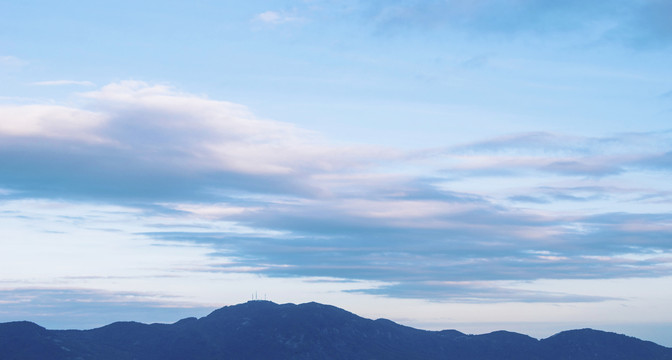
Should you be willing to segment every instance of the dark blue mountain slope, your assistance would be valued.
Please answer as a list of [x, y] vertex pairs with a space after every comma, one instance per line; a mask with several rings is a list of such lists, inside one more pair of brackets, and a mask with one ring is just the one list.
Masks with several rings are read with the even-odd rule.
[[365, 319], [336, 307], [314, 303], [300, 304], [277, 304], [266, 301], [252, 301], [242, 304], [221, 308], [202, 318], [187, 318], [172, 324], [144, 324], [132, 322], [119, 322], [91, 330], [48, 330], [28, 322], [0, 323], [0, 360], [20, 359], [87, 360], [170, 360], [185, 359], [200, 360], [223, 359], [231, 360], [278, 359], [349, 359], [380, 359], [511, 360], [515, 359], [538, 360], [582, 359], [601, 360], [637, 359], [658, 360], [672, 360], [672, 350], [652, 343], [621, 335], [588, 329], [563, 332], [542, 340], [511, 332], [499, 331], [482, 335], [467, 335], [455, 330], [427, 331], [406, 327], [384, 319], [375, 320]]

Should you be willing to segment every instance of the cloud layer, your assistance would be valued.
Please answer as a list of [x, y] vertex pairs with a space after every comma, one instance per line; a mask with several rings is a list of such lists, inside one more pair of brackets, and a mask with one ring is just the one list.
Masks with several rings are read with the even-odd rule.
[[[276, 278], [308, 277], [376, 281], [382, 285], [356, 292], [396, 297], [454, 301], [591, 302], [615, 298], [562, 292], [524, 291], [507, 287], [503, 282], [545, 279], [591, 279], [669, 276], [672, 271], [672, 217], [669, 210], [672, 132], [624, 133], [595, 138], [544, 132], [516, 134], [442, 148], [405, 151], [369, 146], [331, 144], [319, 134], [287, 123], [257, 118], [244, 106], [183, 93], [166, 86], [126, 80], [81, 95], [82, 106], [46, 105], [3, 106], [0, 110], [0, 160], [0, 187], [5, 201], [38, 198], [54, 201], [103, 202], [134, 209], [143, 225], [136, 235], [161, 241], [208, 246], [213, 264], [206, 271], [255, 273]], [[198, 229], [184, 226], [184, 220], [199, 224]], [[164, 223], [154, 222], [159, 214]]]

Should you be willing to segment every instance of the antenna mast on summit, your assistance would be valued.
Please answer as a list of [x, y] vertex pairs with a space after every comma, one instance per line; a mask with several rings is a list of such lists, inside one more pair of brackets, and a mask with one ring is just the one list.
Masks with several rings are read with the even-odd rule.
[[[260, 299], [256, 290], [252, 295], [251, 300], [254, 301], [259, 301]], [[265, 302], [267, 298], [267, 296], [264, 292], [263, 299]]]

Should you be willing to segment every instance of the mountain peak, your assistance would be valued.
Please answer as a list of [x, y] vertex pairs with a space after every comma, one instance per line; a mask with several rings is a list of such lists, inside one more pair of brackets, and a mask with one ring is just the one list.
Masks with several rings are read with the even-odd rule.
[[512, 359], [547, 360], [571, 359], [576, 360], [624, 360], [629, 359], [672, 360], [672, 350], [658, 345], [622, 335], [587, 329], [567, 331], [542, 340], [507, 331], [500, 331], [479, 335], [466, 335], [456, 330], [426, 331], [403, 326], [386, 319], [370, 320], [333, 306], [313, 302], [301, 304], [279, 304], [263, 300], [255, 300], [240, 304], [223, 307], [202, 318], [187, 318], [172, 324], [144, 324], [132, 322], [118, 322], [97, 329], [81, 331], [61, 331], [47, 330], [35, 324], [26, 322], [0, 324], [0, 358], [65, 360], [70, 359], [120, 360], [133, 359], [155, 360], [190, 359], [199, 360], [222, 359], [405, 359], [460, 359], [503, 360]]

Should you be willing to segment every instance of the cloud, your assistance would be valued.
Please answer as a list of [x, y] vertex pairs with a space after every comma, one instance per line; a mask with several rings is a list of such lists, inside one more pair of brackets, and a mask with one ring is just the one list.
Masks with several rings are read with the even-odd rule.
[[497, 0], [470, 1], [464, 0], [443, 1], [439, 0], [422, 1], [414, 0], [395, 0], [393, 1], [374, 1], [368, 8], [369, 13], [375, 18], [377, 22], [386, 26], [398, 26], [403, 25], [432, 27], [443, 26], [448, 26], [489, 33], [513, 33], [525, 31], [555, 31], [568, 30], [572, 28], [588, 26], [595, 16], [600, 18], [614, 11], [605, 5], [595, 4], [588, 4], [578, 1], [566, 1], [561, 3], [544, 0], [519, 1]]
[[69, 107], [50, 105], [25, 105], [23, 106], [0, 106], [0, 117], [4, 118], [0, 125], [0, 136], [21, 137], [35, 137], [55, 139], [76, 139], [88, 142], [98, 142], [103, 140], [92, 131], [103, 124], [106, 120], [103, 114]]
[[372, 294], [401, 298], [412, 298], [431, 299], [435, 301], [442, 301], [479, 304], [490, 303], [514, 302], [531, 303], [539, 302], [546, 303], [573, 303], [600, 302], [618, 300], [617, 298], [600, 296], [581, 295], [558, 292], [528, 291], [519, 289], [507, 288], [505, 284], [497, 282], [467, 281], [434, 281], [432, 282], [418, 282], [397, 284], [374, 289], [354, 290], [352, 292]]
[[551, 201], [543, 198], [543, 197], [524, 195], [514, 195], [516, 196], [511, 196], [507, 198], [511, 201], [518, 202], [543, 204], [547, 204]]
[[482, 0], [478, 1], [460, 0], [430, 0], [426, 1], [414, 0], [360, 2], [360, 6], [365, 17], [383, 31], [394, 33], [411, 29], [421, 29], [435, 31], [458, 31], [472, 35], [499, 36], [542, 36], [546, 34], [581, 34], [581, 38], [589, 42], [615, 42], [637, 48], [649, 48], [669, 45], [672, 40], [672, 28], [669, 21], [670, 5], [668, 1], [662, 0], [643, 1], [631, 0], [619, 0], [606, 3], [599, 2], [534, 0], [515, 1], [509, 0]]
[[429, 152], [425, 156], [430, 157], [444, 155], [454, 156], [458, 161], [445, 171], [454, 175], [475, 176], [520, 176], [526, 173], [548, 173], [567, 176], [605, 177], [623, 174], [634, 168], [651, 168], [666, 169], [667, 154], [660, 154], [661, 149], [665, 149], [671, 139], [669, 131], [640, 133], [624, 133], [601, 137], [585, 137], [543, 132], [514, 134]]
[[564, 160], [562, 161], [554, 161], [547, 164], [540, 168], [540, 169], [545, 171], [567, 175], [573, 174], [577, 175], [598, 176], [603, 176], [619, 174], [625, 171], [615, 164], [609, 164], [609, 162], [597, 161], [591, 162], [572, 160]]
[[589, 202], [608, 198], [609, 194], [615, 192], [628, 191], [632, 191], [632, 189], [629, 190], [593, 186], [589, 187], [571, 187], [567, 188], [555, 187], [539, 187], [534, 189], [534, 195], [515, 195], [507, 197], [511, 201], [525, 203], [548, 204], [560, 201], [583, 202]]
[[396, 157], [394, 151], [369, 147], [330, 146], [318, 135], [290, 124], [256, 118], [244, 106], [180, 93], [166, 86], [127, 81], [108, 85], [99, 90], [82, 94], [89, 102], [87, 109], [47, 105], [6, 106], [0, 109], [4, 121], [0, 126], [0, 136], [4, 137], [0, 150], [0, 161], [6, 169], [14, 169], [0, 175], [0, 179], [5, 185], [44, 196], [79, 193], [84, 196], [108, 193], [107, 196], [189, 198], [198, 194], [212, 196], [219, 189], [238, 189], [242, 191], [293, 193], [319, 192], [318, 186], [308, 184], [307, 179], [315, 174], [374, 166], [377, 162]]
[[302, 21], [302, 19], [298, 17], [281, 12], [271, 11], [266, 11], [255, 16], [255, 20], [264, 23], [274, 25]]
[[461, 159], [461, 163], [444, 171], [454, 176], [473, 177], [487, 176], [507, 177], [524, 176], [530, 173], [546, 173], [564, 176], [593, 177], [603, 177], [625, 173], [623, 165], [633, 162], [629, 159], [590, 157], [577, 157], [556, 158], [515, 156], [511, 157], [504, 156], [500, 157], [492, 156], [468, 156]]
[[70, 85], [83, 86], [95, 86], [95, 84], [89, 81], [64, 80], [54, 80], [50, 81], [42, 81], [30, 83], [33, 85], [40, 86], [66, 86]]
[[638, 166], [650, 169], [652, 169], [668, 171], [672, 170], [672, 151], [658, 154], [653, 154], [649, 156], [644, 157], [631, 164], [634, 166]]
[[[670, 193], [665, 177], [662, 182], [605, 184], [606, 179], [625, 179], [646, 170], [668, 171], [670, 131], [615, 134], [598, 138], [540, 132], [508, 135], [467, 144], [406, 152], [378, 147], [333, 145], [316, 133], [286, 123], [258, 118], [242, 105], [186, 94], [168, 86], [131, 81], [110, 84], [82, 95], [83, 106], [20, 105], [0, 107], [4, 121], [0, 126], [0, 189], [8, 200], [43, 198], [72, 201], [119, 204], [137, 209], [133, 216], [146, 224], [131, 235], [188, 246], [204, 246], [209, 262], [206, 272], [257, 274], [277, 278], [321, 277], [385, 283], [358, 289], [368, 293], [409, 298], [428, 297], [445, 300], [557, 302], [603, 301], [566, 292], [548, 293], [522, 292], [484, 282], [547, 279], [590, 279], [628, 277], [658, 277], [670, 275], [672, 223], [665, 201]], [[498, 174], [500, 180], [481, 183], [483, 173]], [[444, 285], [452, 281], [471, 281], [473, 286]], [[412, 165], [414, 172], [403, 171]], [[3, 215], [12, 220], [16, 214]]]
[[21, 67], [27, 65], [27, 62], [21, 59], [14, 56], [0, 56], [0, 67], [14, 68]]
[[[376, 209], [397, 209], [401, 212], [369, 213], [359, 205], [351, 209], [339, 206], [297, 204], [258, 209], [253, 213], [224, 214], [221, 218], [236, 221], [252, 228], [273, 229], [279, 232], [271, 236], [234, 234], [163, 230], [144, 235], [163, 240], [203, 243], [219, 248], [228, 256], [237, 254], [233, 267], [257, 268], [253, 271], [274, 277], [319, 276], [382, 281], [397, 284], [374, 289], [372, 293], [394, 296], [440, 299], [465, 299], [465, 292], [451, 292], [435, 283], [447, 281], [458, 281], [613, 278], [639, 276], [667, 276], [672, 259], [669, 245], [664, 242], [671, 235], [670, 217], [662, 214], [604, 214], [585, 216], [538, 215], [482, 204], [476, 209], [456, 209], [447, 204], [444, 212], [421, 214], [409, 220], [404, 217], [412, 208], [387, 203], [378, 205]], [[526, 293], [510, 293], [505, 297], [499, 298], [490, 293], [496, 299], [503, 301], [595, 301], [587, 298]], [[489, 290], [475, 287], [468, 289], [475, 299], [478, 293], [486, 299]], [[421, 292], [417, 287], [419, 283], [426, 283]]]
[[[377, 156], [386, 155], [383, 149], [334, 147], [323, 144], [324, 140], [317, 134], [286, 123], [255, 118], [245, 107], [231, 103], [206, 99], [175, 92], [164, 86], [151, 86], [137, 82], [124, 82], [106, 86], [100, 90], [86, 94], [87, 98], [96, 99], [98, 109], [111, 113], [108, 125], [103, 131], [108, 136], [140, 151], [159, 146], [171, 156], [179, 154], [189, 158], [189, 164], [216, 169], [223, 169], [252, 174], [278, 175], [314, 171], [329, 171], [377, 160]], [[187, 153], [180, 149], [188, 149]]]
[[537, 154], [547, 155], [554, 154], [566, 154], [581, 155], [589, 153], [591, 148], [600, 143], [608, 141], [616, 141], [608, 139], [596, 139], [545, 132], [532, 132], [528, 133], [513, 134], [463, 145], [452, 147], [451, 151], [462, 153], [476, 153], [485, 152], [503, 154], [514, 154], [524, 152], [533, 152]]

